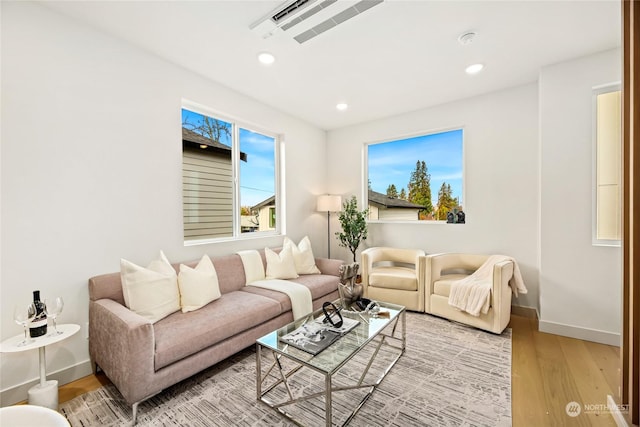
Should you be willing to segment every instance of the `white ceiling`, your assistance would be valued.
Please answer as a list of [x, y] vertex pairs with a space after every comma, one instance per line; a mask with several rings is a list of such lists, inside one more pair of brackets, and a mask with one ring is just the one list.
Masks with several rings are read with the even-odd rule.
[[[542, 66], [620, 46], [620, 4], [618, 0], [594, 1], [470, 1], [388, 0], [301, 45], [283, 33], [265, 39], [249, 29], [250, 25], [284, 2], [274, 1], [45, 1], [46, 6], [76, 18], [262, 102], [328, 130], [399, 114], [517, 85], [535, 81]], [[257, 53], [267, 50], [278, 58], [272, 66], [266, 67], [257, 63]], [[473, 43], [463, 46], [457, 42], [458, 35], [471, 29], [478, 34]], [[479, 75], [469, 76], [464, 73], [465, 66], [475, 62], [485, 63], [485, 69]], [[334, 106], [339, 102], [347, 102], [350, 108], [340, 113]]]

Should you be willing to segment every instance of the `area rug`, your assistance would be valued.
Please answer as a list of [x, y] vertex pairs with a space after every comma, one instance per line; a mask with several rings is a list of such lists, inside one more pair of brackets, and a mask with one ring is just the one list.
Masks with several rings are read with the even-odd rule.
[[[511, 329], [505, 330], [502, 335], [495, 335], [429, 315], [407, 312], [407, 341], [405, 353], [351, 421], [350, 426], [511, 426]], [[296, 425], [256, 399], [256, 372], [255, 349], [250, 347], [222, 362], [164, 391], [139, 405], [137, 426], [291, 426]], [[120, 426], [130, 424], [132, 413], [113, 384], [95, 390], [60, 405], [60, 412], [66, 416], [72, 426]], [[325, 425], [321, 417], [324, 406], [323, 399], [314, 399], [287, 410], [306, 425]], [[333, 403], [334, 423], [341, 425], [360, 398], [352, 394], [360, 391], [334, 393]], [[302, 392], [310, 384], [322, 384], [322, 378], [308, 369], [304, 369], [294, 375], [299, 384], [292, 387]], [[349, 376], [349, 366], [344, 366], [344, 378]], [[361, 363], [354, 357], [353, 364]]]

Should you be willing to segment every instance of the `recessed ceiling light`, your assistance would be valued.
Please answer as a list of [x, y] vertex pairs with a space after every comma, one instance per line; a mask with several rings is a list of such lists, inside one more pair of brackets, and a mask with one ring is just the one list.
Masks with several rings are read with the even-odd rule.
[[339, 103], [336, 105], [336, 109], [340, 111], [346, 111], [344, 110], [348, 109], [348, 104], [344, 103]]
[[258, 59], [262, 64], [266, 65], [270, 65], [274, 63], [275, 59], [274, 55], [268, 52], [262, 52], [258, 55]]
[[472, 75], [479, 73], [484, 67], [484, 65], [479, 63], [478, 64], [474, 64], [467, 67], [465, 70], [466, 73]]

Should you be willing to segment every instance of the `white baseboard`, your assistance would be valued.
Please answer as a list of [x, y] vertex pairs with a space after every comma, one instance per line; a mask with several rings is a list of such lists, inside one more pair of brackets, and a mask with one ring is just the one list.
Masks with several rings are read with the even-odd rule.
[[621, 343], [621, 338], [620, 334], [611, 332], [569, 325], [543, 320], [539, 320], [538, 325], [538, 330], [542, 332], [574, 338], [589, 341], [615, 346], [619, 347]]
[[[90, 361], [86, 360], [75, 365], [55, 372], [47, 373], [47, 380], [57, 380], [60, 386], [71, 382], [86, 376], [92, 374], [92, 369]], [[28, 394], [28, 390], [39, 382], [39, 378], [34, 379], [4, 390], [0, 391], [0, 407], [9, 406], [27, 400]]]
[[527, 318], [539, 319], [539, 315], [538, 310], [534, 307], [521, 306], [515, 305], [511, 305], [511, 314]]
[[629, 427], [629, 426], [621, 412], [619, 404], [618, 406], [614, 399], [611, 395], [607, 395], [607, 405], [616, 423], [617, 427]]

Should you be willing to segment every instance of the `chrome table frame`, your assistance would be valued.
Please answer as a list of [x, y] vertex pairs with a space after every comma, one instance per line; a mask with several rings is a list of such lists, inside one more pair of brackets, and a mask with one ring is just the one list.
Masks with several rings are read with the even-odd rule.
[[[312, 364], [312, 360], [325, 352], [331, 352], [333, 346], [341, 340], [346, 338], [347, 334], [322, 352], [315, 356], [309, 354], [306, 360], [293, 354], [288, 353], [289, 347], [283, 343], [275, 346], [261, 342], [266, 336], [256, 341], [256, 381], [257, 399], [273, 409], [297, 425], [302, 426], [300, 422], [284, 410], [285, 406], [316, 398], [325, 398], [325, 420], [326, 426], [332, 426], [332, 393], [355, 389], [370, 388], [342, 425], [347, 425], [361, 408], [404, 353], [406, 345], [406, 313], [404, 307], [387, 304], [397, 310], [396, 316], [372, 336], [362, 342], [359, 347], [333, 368], [326, 370]], [[355, 384], [341, 387], [333, 387], [332, 382], [333, 376], [343, 368], [345, 364], [369, 344], [376, 345], [374, 350], [358, 380]], [[323, 391], [294, 398], [288, 379], [302, 368], [311, 369], [323, 375], [325, 384]], [[378, 354], [385, 346], [399, 351], [397, 355], [385, 369], [381, 376], [374, 382], [364, 382], [365, 378]], [[284, 386], [288, 395], [288, 399], [281, 402], [273, 402], [269, 400], [267, 395], [278, 386]], [[272, 353], [273, 361], [266, 373], [262, 376], [262, 356], [263, 346], [266, 351]], [[281, 362], [283, 357], [292, 361], [297, 365], [285, 373]], [[270, 377], [275, 378], [275, 382], [263, 390], [263, 383]], [[360, 315], [361, 321], [368, 323], [366, 316]], [[400, 336], [397, 336], [399, 323], [401, 327]], [[391, 326], [391, 333], [383, 332]], [[381, 303], [384, 309], [386, 304]]]

